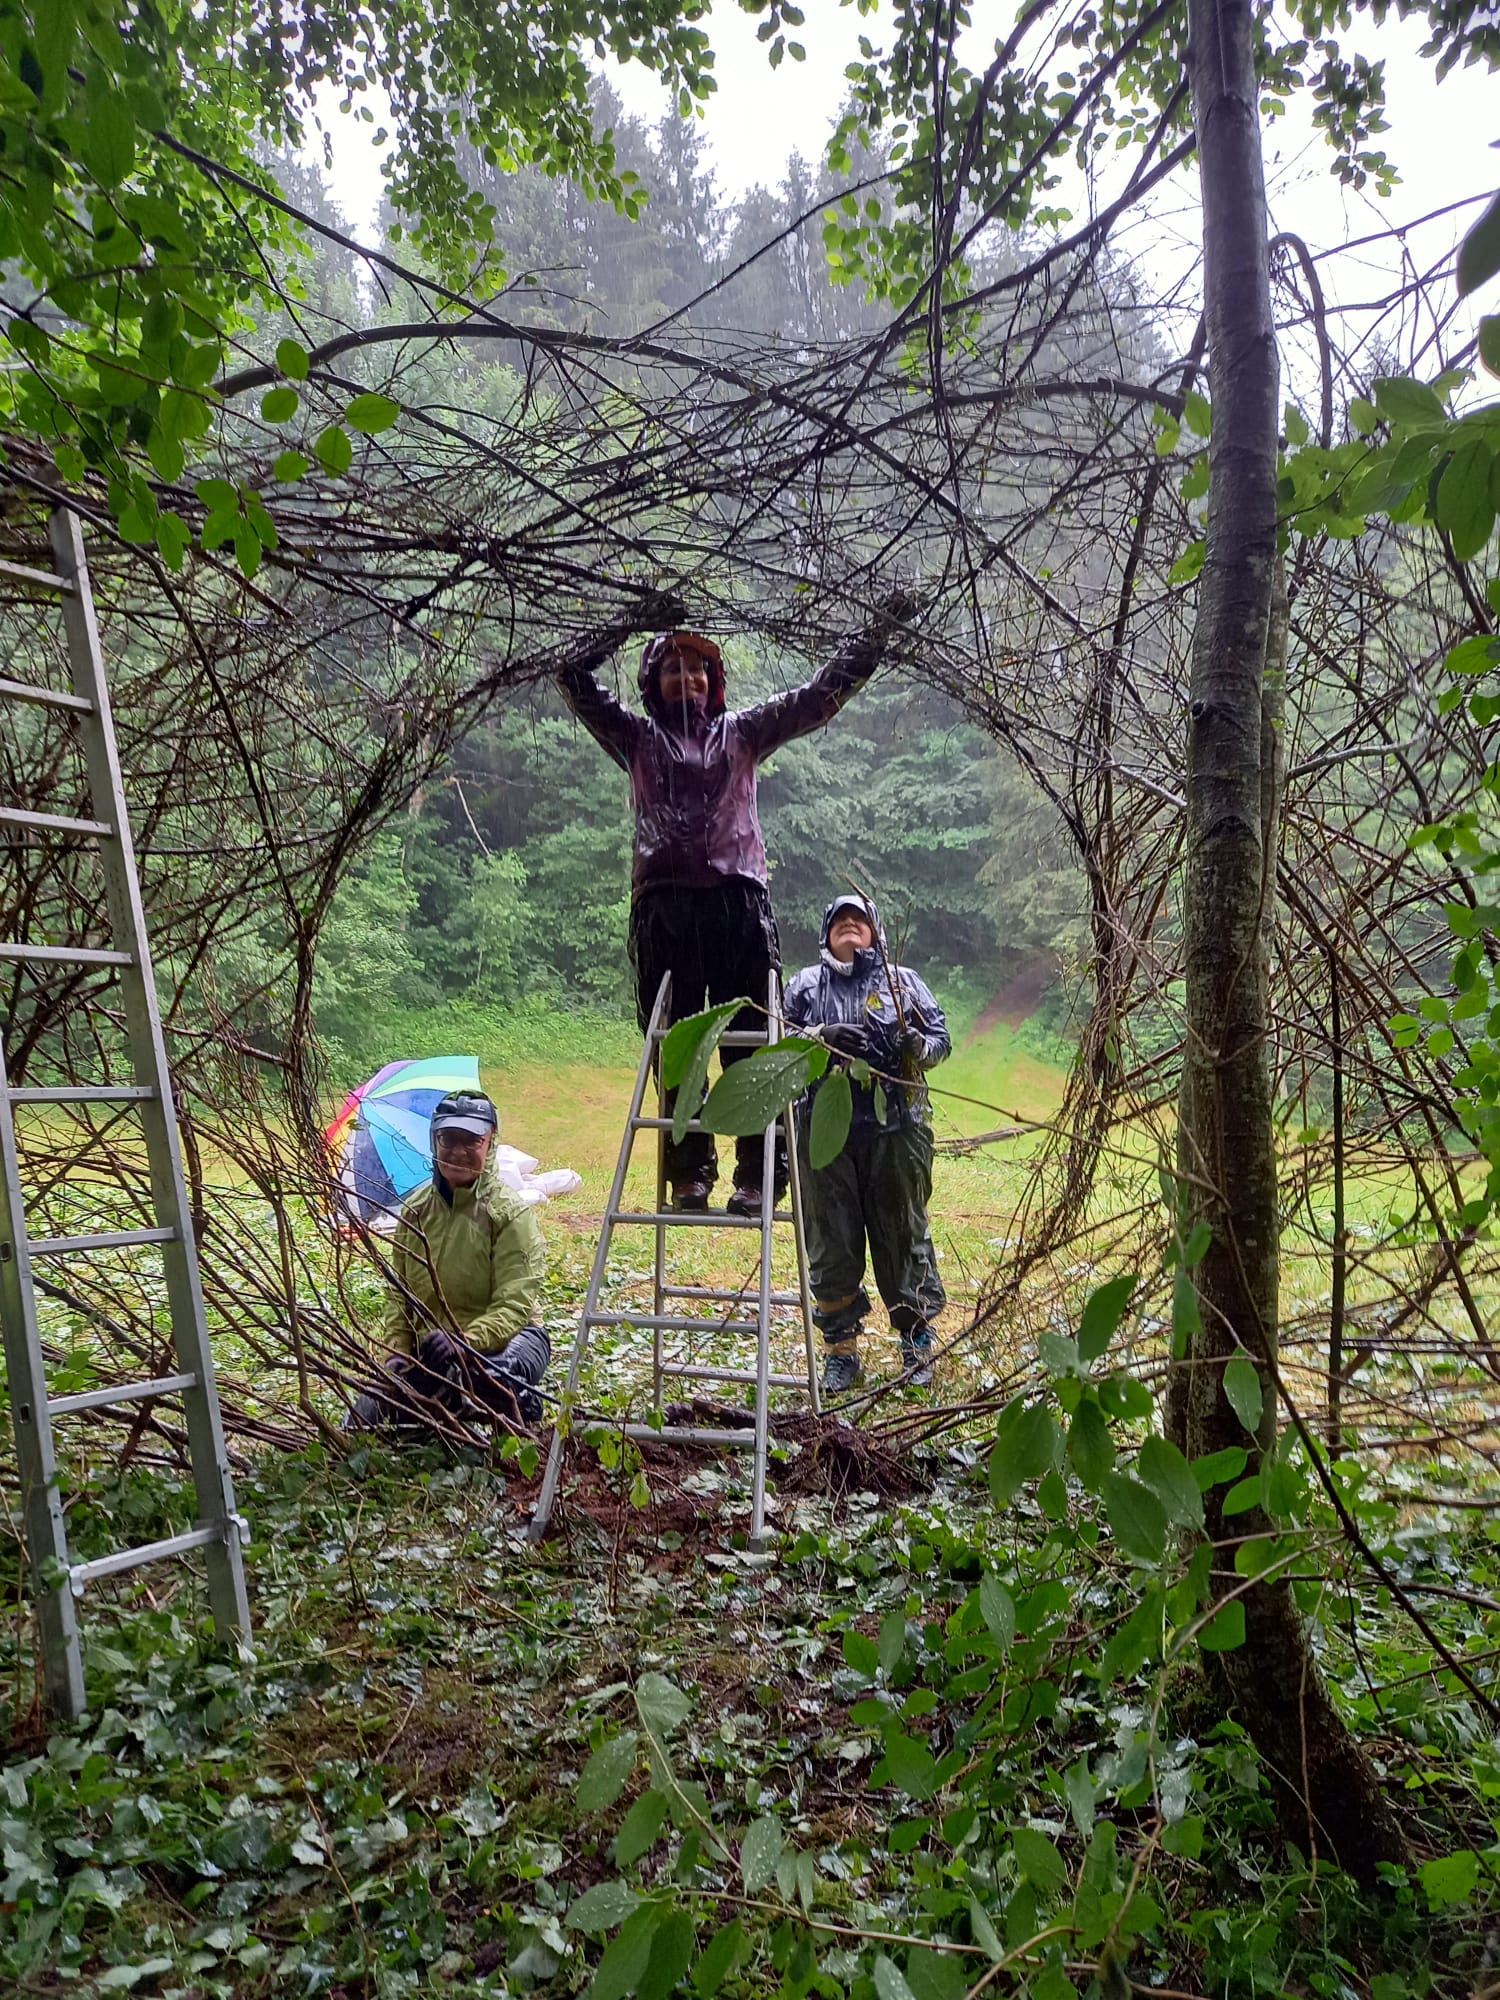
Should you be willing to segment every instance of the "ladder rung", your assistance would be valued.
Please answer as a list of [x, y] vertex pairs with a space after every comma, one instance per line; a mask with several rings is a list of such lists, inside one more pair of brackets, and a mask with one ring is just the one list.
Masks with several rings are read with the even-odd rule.
[[[660, 1224], [762, 1230], [762, 1218], [690, 1210], [649, 1212], [607, 1211], [606, 1220], [613, 1225], [653, 1225]], [[790, 1210], [776, 1210], [771, 1219], [778, 1222], [786, 1222], [792, 1219]]]
[[14, 808], [0, 808], [0, 824], [58, 834], [97, 837], [113, 837], [114, 827], [107, 822], [67, 816], [37, 813]]
[[6, 678], [0, 678], [0, 698], [60, 709], [81, 714], [93, 713], [93, 705], [85, 698], [72, 693], [40, 687]]
[[[695, 1286], [663, 1286], [661, 1290], [663, 1298], [701, 1299], [732, 1303], [747, 1304], [752, 1302], [743, 1289], [736, 1291], [719, 1288]], [[800, 1306], [802, 1302], [800, 1292], [773, 1291], [768, 1294], [768, 1302], [773, 1305]]]
[[665, 1426], [659, 1429], [642, 1424], [624, 1426], [625, 1436], [640, 1442], [692, 1444], [723, 1448], [753, 1449], [757, 1440], [753, 1424], [741, 1429], [723, 1429]]
[[74, 586], [70, 580], [53, 573], [7, 559], [0, 559], [0, 575], [50, 588], [64, 594], [73, 594]]
[[619, 1312], [596, 1312], [583, 1315], [588, 1325], [611, 1327], [626, 1326], [682, 1332], [716, 1332], [758, 1334], [758, 1322], [746, 1320], [711, 1320]]
[[[723, 1369], [688, 1363], [677, 1363], [664, 1361], [661, 1366], [661, 1374], [679, 1379], [688, 1379], [747, 1385], [756, 1385], [759, 1378], [755, 1370]], [[767, 1377], [768, 1386], [804, 1390], [808, 1387], [808, 1377], [770, 1372]]]
[[82, 966], [99, 965], [130, 966], [134, 961], [131, 954], [114, 950], [67, 946], [37, 946], [11, 942], [0, 942], [0, 961], [24, 963], [53, 963]]
[[121, 1103], [155, 1099], [158, 1093], [153, 1086], [136, 1085], [132, 1086], [60, 1086], [12, 1088], [8, 1092], [0, 1091], [0, 1095], [8, 1095], [11, 1104], [71, 1103], [76, 1102]]
[[[673, 1119], [667, 1118], [642, 1116], [634, 1117], [630, 1122], [632, 1129], [658, 1130], [670, 1132], [673, 1128]], [[690, 1132], [699, 1132], [706, 1129], [698, 1119], [688, 1121], [685, 1129]], [[777, 1132], [781, 1132], [782, 1122], [779, 1117], [775, 1122]]]
[[151, 1228], [140, 1230], [31, 1240], [27, 1245], [31, 1256], [61, 1254], [81, 1250], [98, 1250], [129, 1247], [177, 1240], [177, 1230], [170, 1228]]
[[198, 1377], [194, 1374], [186, 1373], [151, 1380], [88, 1391], [49, 1400], [49, 1414], [56, 1415], [104, 1407], [130, 1401], [143, 1401], [175, 1393], [197, 1385]]
[[[719, 1035], [716, 1047], [731, 1046], [761, 1047], [769, 1046], [769, 1037], [764, 1031], [748, 1030], [731, 1030]], [[657, 1042], [664, 1041], [670, 1030], [670, 1026], [658, 1030], [655, 1038]]]
[[226, 1537], [225, 1529], [213, 1526], [201, 1526], [190, 1531], [72, 1567], [68, 1575], [73, 1595], [79, 1595], [90, 1582], [195, 1549], [224, 1541]]

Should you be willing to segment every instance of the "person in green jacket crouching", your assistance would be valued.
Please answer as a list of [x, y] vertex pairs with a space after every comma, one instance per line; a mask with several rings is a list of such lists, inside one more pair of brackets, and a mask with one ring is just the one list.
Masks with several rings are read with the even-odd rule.
[[353, 1430], [419, 1418], [425, 1404], [455, 1414], [482, 1414], [507, 1424], [535, 1423], [542, 1413], [538, 1386], [550, 1360], [550, 1343], [536, 1316], [546, 1264], [545, 1243], [533, 1208], [486, 1171], [500, 1121], [492, 1100], [478, 1093], [458, 1092], [443, 1098], [431, 1117], [434, 1172], [402, 1205], [392, 1249], [382, 1333], [390, 1353], [382, 1379], [357, 1399], [347, 1424]]

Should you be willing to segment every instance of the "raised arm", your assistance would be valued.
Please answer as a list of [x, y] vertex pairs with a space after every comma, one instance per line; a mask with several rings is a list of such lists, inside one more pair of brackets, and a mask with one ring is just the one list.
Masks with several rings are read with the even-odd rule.
[[885, 598], [874, 620], [863, 630], [846, 636], [834, 657], [808, 683], [739, 714], [737, 722], [753, 744], [757, 758], [768, 756], [783, 744], [825, 725], [871, 677], [896, 631], [915, 611], [915, 600], [904, 591]]
[[609, 655], [596, 653], [586, 659], [569, 661], [556, 668], [556, 682], [564, 701], [575, 716], [619, 765], [628, 770], [631, 749], [644, 724], [642, 718], [625, 708], [597, 679], [595, 669]]

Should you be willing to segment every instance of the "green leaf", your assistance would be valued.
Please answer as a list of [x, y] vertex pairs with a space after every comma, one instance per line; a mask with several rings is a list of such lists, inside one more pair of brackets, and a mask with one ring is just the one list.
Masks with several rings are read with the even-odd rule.
[[1376, 411], [1371, 403], [1364, 398], [1353, 397], [1347, 406], [1350, 423], [1358, 436], [1367, 436], [1376, 429], [1379, 419]]
[[1177, 1446], [1164, 1438], [1150, 1437], [1144, 1442], [1137, 1460], [1137, 1473], [1159, 1497], [1171, 1525], [1190, 1528], [1201, 1528], [1205, 1520], [1200, 1489], [1184, 1456]]
[[87, 92], [87, 117], [79, 132], [79, 147], [83, 162], [95, 179], [106, 188], [115, 188], [129, 176], [135, 164], [136, 146], [135, 120], [125, 99], [109, 82], [96, 73], [90, 80]]
[[1162, 1834], [1162, 1848], [1170, 1855], [1196, 1861], [1203, 1851], [1205, 1823], [1201, 1817], [1187, 1816], [1180, 1821], [1167, 1825]]
[[904, 1607], [897, 1606], [888, 1611], [882, 1621], [879, 1632], [878, 1651], [879, 1664], [888, 1676], [894, 1673], [906, 1649], [906, 1621]]
[[345, 422], [354, 430], [364, 435], [375, 435], [387, 430], [396, 423], [401, 413], [401, 406], [391, 398], [378, 394], [366, 392], [353, 398], [345, 412]]
[[1006, 1955], [1005, 1950], [989, 1917], [971, 1893], [968, 1906], [971, 1929], [975, 1941], [995, 1965], [1001, 1964]]
[[606, 1950], [588, 1992], [588, 2000], [626, 2000], [626, 1996], [635, 1993], [646, 1972], [656, 1931], [661, 1918], [663, 1905], [649, 1902], [638, 1909]]
[[1263, 1393], [1260, 1377], [1250, 1357], [1242, 1350], [1237, 1350], [1226, 1365], [1223, 1378], [1224, 1392], [1243, 1427], [1253, 1435], [1257, 1434], [1263, 1412]]
[[1068, 1456], [1082, 1484], [1090, 1491], [1098, 1491], [1114, 1466], [1116, 1453], [1104, 1414], [1093, 1397], [1086, 1397], [1074, 1414], [1068, 1437]]
[[1211, 435], [1212, 423], [1210, 406], [1206, 398], [1196, 391], [1188, 391], [1184, 399], [1184, 417], [1190, 431], [1199, 438], [1208, 439]]
[[1483, 440], [1474, 438], [1461, 445], [1447, 464], [1438, 483], [1435, 504], [1437, 522], [1450, 536], [1459, 560], [1469, 560], [1483, 547], [1494, 527], [1495, 513], [1490, 497], [1492, 454]]
[[571, 1905], [564, 1919], [566, 1926], [592, 1934], [599, 1934], [624, 1922], [641, 1905], [641, 1896], [622, 1880], [599, 1883], [587, 1891]]
[[1245, 1608], [1242, 1600], [1237, 1598], [1222, 1606], [1198, 1635], [1198, 1644], [1206, 1651], [1224, 1651], [1237, 1650], [1245, 1642], [1246, 1630]]
[[316, 458], [331, 476], [340, 477], [349, 471], [353, 458], [352, 441], [343, 429], [335, 425], [327, 428], [320, 434], [313, 447]]
[[1307, 445], [1310, 437], [1309, 427], [1300, 410], [1293, 403], [1288, 403], [1284, 410], [1283, 426], [1289, 445], [1299, 449]]
[[1086, 1755], [1079, 1757], [1064, 1773], [1063, 1790], [1074, 1822], [1082, 1836], [1087, 1839], [1092, 1832], [1096, 1819], [1095, 1805], [1096, 1791]]
[[735, 1918], [719, 1930], [700, 1956], [692, 1972], [693, 1985], [703, 2000], [711, 2000], [727, 1976], [738, 1967], [744, 1948], [744, 1933], [741, 1921]]
[[662, 1792], [650, 1789], [635, 1801], [622, 1822], [614, 1844], [614, 1855], [617, 1866], [630, 1866], [648, 1852], [660, 1836], [670, 1802]]
[[670, 1091], [686, 1084], [696, 1055], [706, 1040], [709, 1050], [698, 1065], [700, 1087], [706, 1072], [708, 1056], [736, 1013], [750, 1004], [744, 1000], [735, 1000], [677, 1021], [668, 1031], [661, 1044], [661, 1073], [663, 1086]]
[[1195, 580], [1202, 570], [1206, 556], [1206, 541], [1200, 539], [1188, 544], [1169, 572], [1169, 584], [1184, 585]]
[[1375, 404], [1381, 416], [1394, 425], [1417, 430], [1427, 430], [1446, 425], [1449, 419], [1442, 400], [1432, 388], [1403, 377], [1384, 377], [1376, 380], [1373, 386]]
[[1479, 1857], [1473, 1850], [1460, 1850], [1453, 1853], [1435, 1858], [1423, 1864], [1419, 1871], [1419, 1879], [1432, 1907], [1438, 1909], [1470, 1900], [1479, 1880]]
[[784, 1040], [737, 1063], [716, 1081], [701, 1112], [702, 1121], [708, 1130], [720, 1135], [749, 1136], [759, 1134], [811, 1083], [827, 1062], [827, 1052], [817, 1044], [793, 1038]]
[[696, 1945], [696, 1929], [693, 1919], [685, 1909], [669, 1907], [663, 1913], [654, 1933], [647, 1968], [637, 1987], [638, 2000], [665, 2000], [679, 1992], [692, 1961]]
[[1040, 1893], [1046, 1896], [1056, 1895], [1067, 1881], [1067, 1874], [1064, 1862], [1054, 1843], [1044, 1834], [1028, 1828], [1018, 1828], [1013, 1832], [1012, 1841], [1017, 1861], [1022, 1873]]
[[1149, 1564], [1158, 1564], [1165, 1555], [1168, 1523], [1166, 1511], [1161, 1501], [1149, 1487], [1125, 1474], [1111, 1473], [1103, 1481], [1102, 1495], [1107, 1517], [1117, 1544], [1126, 1554]]
[[916, 1996], [904, 1976], [891, 1959], [880, 1953], [874, 1960], [873, 1975], [878, 2000], [916, 2000]]
[[847, 1070], [841, 1067], [834, 1069], [824, 1078], [813, 1101], [808, 1142], [808, 1156], [813, 1169], [825, 1168], [841, 1153], [847, 1140], [852, 1121], [852, 1087]]
[[757, 1820], [745, 1833], [740, 1847], [740, 1869], [746, 1893], [754, 1896], [773, 1879], [784, 1848], [784, 1839], [779, 1823], [774, 1817], [767, 1815]]
[[1014, 1640], [1016, 1629], [1016, 1611], [1012, 1595], [998, 1579], [986, 1572], [979, 1585], [979, 1598], [981, 1613], [988, 1629], [1002, 1649], [1008, 1649]]
[[1500, 195], [1496, 195], [1483, 214], [1466, 235], [1460, 247], [1457, 263], [1457, 289], [1461, 297], [1473, 291], [1500, 270]]
[[1111, 1280], [1094, 1290], [1086, 1302], [1078, 1329], [1077, 1343], [1079, 1358], [1087, 1365], [1102, 1356], [1119, 1326], [1139, 1279], [1137, 1273], [1129, 1273]]
[[1114, 1633], [1106, 1646], [1100, 1665], [1100, 1685], [1107, 1686], [1120, 1677], [1132, 1675], [1154, 1655], [1160, 1642], [1164, 1600], [1160, 1588], [1153, 1588], [1145, 1596], [1125, 1624]]
[[1481, 361], [1488, 372], [1500, 377], [1500, 315], [1486, 315], [1479, 321], [1478, 344]]
[[642, 1676], [635, 1690], [636, 1707], [643, 1723], [652, 1736], [667, 1737], [685, 1722], [691, 1713], [691, 1701], [669, 1680], [655, 1671]]
[[842, 1651], [846, 1662], [854, 1671], [873, 1681], [879, 1669], [879, 1653], [875, 1642], [866, 1635], [848, 1628], [842, 1636]]
[[278, 483], [295, 483], [304, 477], [309, 468], [310, 460], [300, 451], [287, 451], [278, 455], [273, 468], [273, 479]]
[[924, 1801], [932, 1796], [938, 1788], [937, 1765], [926, 1745], [899, 1732], [887, 1741], [882, 1767], [888, 1780], [915, 1800]]
[[1238, 1478], [1243, 1473], [1248, 1462], [1248, 1453], [1241, 1447], [1230, 1447], [1214, 1453], [1202, 1455], [1191, 1462], [1189, 1468], [1201, 1494], [1213, 1487]]
[[287, 422], [296, 414], [300, 400], [298, 393], [294, 388], [284, 385], [272, 389], [262, 398], [260, 409], [262, 418], [268, 423], [279, 424]]
[[1051, 1413], [1041, 1403], [1027, 1407], [1018, 1399], [1003, 1411], [989, 1465], [989, 1486], [996, 1506], [1007, 1506], [1024, 1483], [1045, 1473], [1053, 1465], [1057, 1443], [1057, 1427]]
[[576, 1787], [575, 1795], [578, 1806], [583, 1812], [597, 1812], [613, 1804], [621, 1794], [635, 1765], [638, 1738], [634, 1732], [625, 1732], [604, 1744], [592, 1754]]
[[169, 569], [174, 573], [180, 572], [186, 551], [192, 541], [191, 530], [181, 516], [170, 510], [159, 515], [155, 524], [155, 535], [157, 546]]
[[293, 381], [306, 381], [309, 375], [310, 359], [307, 349], [294, 339], [287, 337], [278, 342], [275, 353], [275, 362], [279, 373]]

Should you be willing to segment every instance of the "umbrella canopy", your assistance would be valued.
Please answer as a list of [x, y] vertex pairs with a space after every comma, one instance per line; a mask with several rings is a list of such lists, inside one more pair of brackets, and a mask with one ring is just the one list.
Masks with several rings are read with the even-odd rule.
[[350, 1093], [323, 1136], [338, 1169], [352, 1209], [362, 1222], [393, 1215], [407, 1195], [433, 1172], [428, 1125], [439, 1100], [452, 1091], [481, 1092], [478, 1061], [473, 1057], [438, 1057], [390, 1063]]

